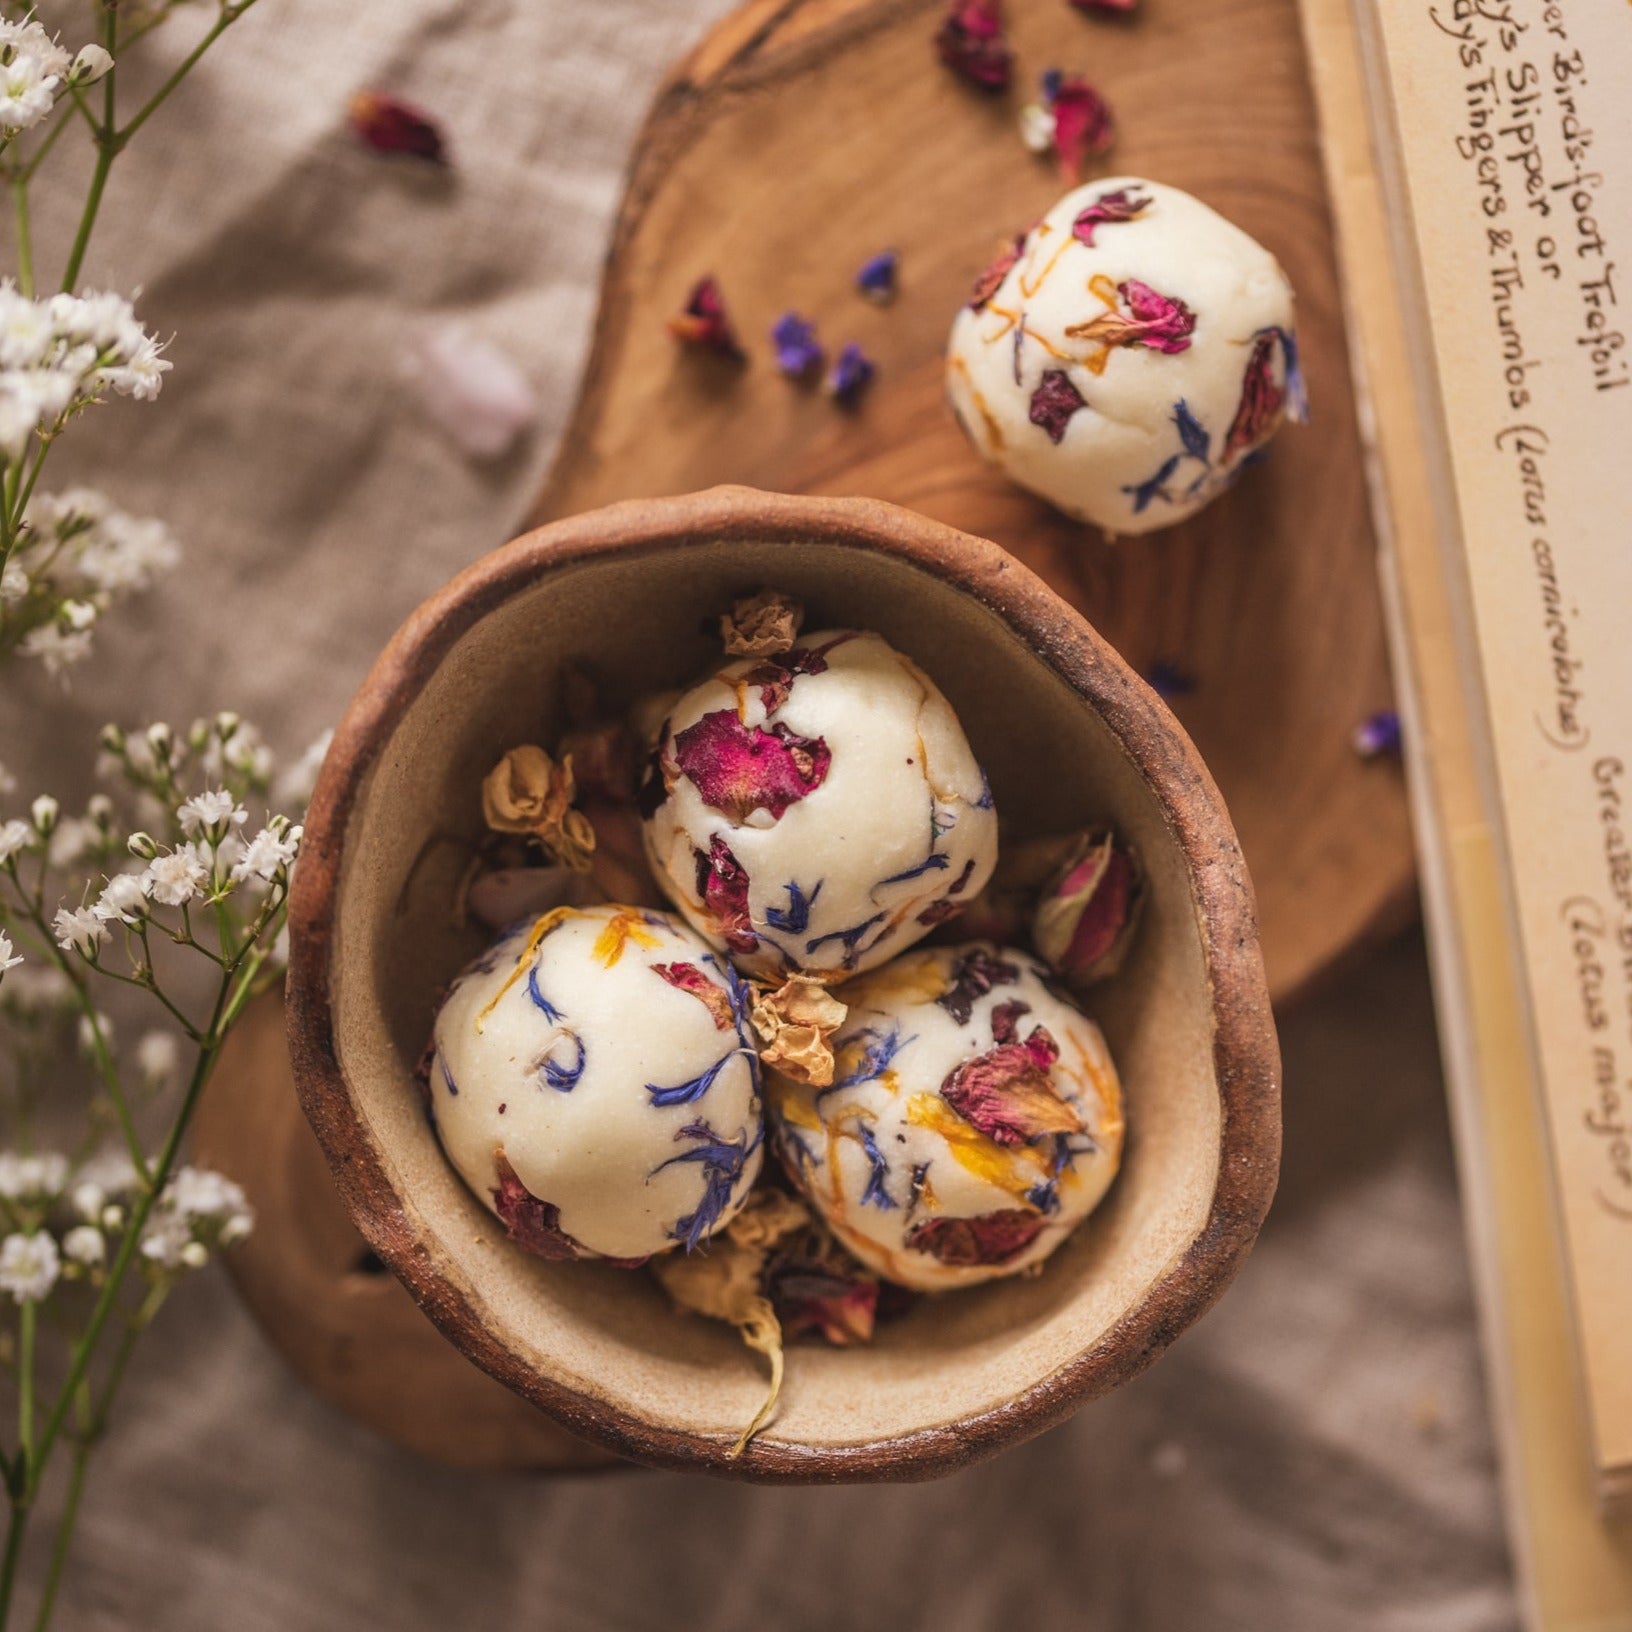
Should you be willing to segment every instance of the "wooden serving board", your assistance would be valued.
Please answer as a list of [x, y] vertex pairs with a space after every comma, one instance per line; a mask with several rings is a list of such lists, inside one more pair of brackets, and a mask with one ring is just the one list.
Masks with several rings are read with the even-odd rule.
[[[1082, 609], [1140, 667], [1166, 659], [1196, 676], [1196, 690], [1173, 701], [1224, 791], [1255, 875], [1272, 991], [1282, 1000], [1411, 909], [1413, 871], [1403, 788], [1393, 765], [1360, 763], [1348, 743], [1354, 723], [1389, 700], [1379, 601], [1327, 209], [1295, 0], [1146, 0], [1127, 24], [1085, 19], [1062, 0], [1008, 0], [1024, 82], [1009, 99], [988, 99], [956, 82], [934, 59], [931, 39], [945, 0], [754, 0], [722, 24], [670, 78], [639, 142], [609, 258], [589, 374], [557, 463], [536, 508], [539, 521], [623, 497], [679, 492], [722, 482], [890, 499], [1003, 543]], [[969, 451], [942, 401], [939, 356], [950, 319], [999, 238], [1039, 215], [1062, 189], [1055, 173], [1020, 147], [1014, 117], [1040, 68], [1085, 71], [1115, 103], [1122, 135], [1103, 169], [1143, 174], [1193, 190], [1271, 246], [1298, 288], [1300, 338], [1315, 408], [1312, 426], [1283, 434], [1271, 459], [1196, 521], [1152, 539], [1110, 546], [1006, 484]], [[275, 995], [246, 1017], [200, 1110], [199, 1159], [244, 1179], [261, 1218], [255, 1237], [228, 1258], [246, 1301], [295, 1372], [319, 1395], [406, 1446], [460, 1466], [574, 1469], [605, 1461], [468, 1363], [438, 1335], [393, 1276], [378, 1274], [344, 1212], [294, 1095]], [[786, 308], [817, 318], [825, 341], [859, 340], [880, 365], [875, 388], [853, 415], [775, 375], [764, 334]], [[718, 274], [753, 360], [744, 370], [676, 352], [663, 324], [705, 272]], [[901, 252], [901, 298], [875, 309], [850, 287], [856, 265], [884, 246]]]
[[[575, 415], [535, 513], [540, 522], [620, 498], [675, 493], [728, 481], [793, 492], [869, 495], [905, 505], [1006, 546], [1079, 607], [1138, 669], [1169, 661], [1194, 676], [1195, 690], [1172, 701], [1224, 791], [1256, 882], [1271, 991], [1284, 1000], [1359, 942], [1395, 926], [1411, 911], [1413, 868], [1404, 786], [1393, 763], [1361, 762], [1349, 742], [1354, 725], [1390, 698], [1375, 562], [1322, 167], [1295, 0], [1145, 0], [1128, 20], [1090, 19], [1060, 0], [1008, 0], [1017, 82], [1008, 97], [989, 97], [961, 82], [936, 61], [932, 40], [946, 0], [762, 0], [727, 20], [670, 78], [639, 141], [608, 261], [592, 355]], [[1192, 190], [1271, 247], [1293, 280], [1314, 421], [1281, 434], [1268, 461], [1193, 522], [1147, 539], [1111, 544], [1005, 482], [969, 449], [943, 401], [941, 355], [950, 321], [999, 240], [1042, 214], [1063, 188], [1054, 166], [1021, 146], [1015, 116], [1048, 66], [1087, 73], [1116, 109], [1119, 139], [1091, 174], [1136, 173]], [[879, 365], [875, 386], [853, 414], [776, 373], [766, 331], [789, 308], [814, 319], [830, 349], [854, 338]], [[704, 273], [716, 274], [750, 359], [746, 366], [678, 349], [663, 327]], [[860, 261], [886, 246], [900, 251], [901, 295], [877, 309], [852, 288]]]

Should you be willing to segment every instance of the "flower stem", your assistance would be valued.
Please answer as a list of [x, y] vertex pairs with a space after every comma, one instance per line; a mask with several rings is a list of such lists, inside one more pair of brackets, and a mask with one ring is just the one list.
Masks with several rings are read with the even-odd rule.
[[13, 176], [11, 182], [13, 195], [17, 252], [17, 280], [20, 294], [32, 299], [34, 291], [32, 242], [27, 178], [20, 173]]
[[93, 1441], [87, 1436], [76, 1444], [71, 1464], [64, 1506], [57, 1525], [50, 1562], [35, 1622], [35, 1632], [46, 1632], [70, 1551]]
[[22, 1545], [31, 1513], [28, 1497], [15, 1495], [11, 1499], [4, 1554], [0, 1561], [0, 1632], [8, 1625], [11, 1603]]
[[18, 1366], [19, 1388], [19, 1456], [25, 1479], [32, 1477], [33, 1450], [35, 1418], [34, 1382], [37, 1321], [37, 1307], [33, 1298], [25, 1298], [21, 1305]]

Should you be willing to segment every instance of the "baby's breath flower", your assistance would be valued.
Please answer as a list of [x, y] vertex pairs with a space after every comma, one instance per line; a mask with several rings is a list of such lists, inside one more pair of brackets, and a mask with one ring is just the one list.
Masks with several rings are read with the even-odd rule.
[[176, 813], [183, 832], [194, 838], [204, 833], [218, 834], [230, 826], [241, 826], [247, 819], [247, 812], [226, 790], [213, 790], [194, 795], [183, 802]]
[[50, 1293], [60, 1275], [60, 1259], [55, 1241], [49, 1234], [42, 1231], [34, 1234], [13, 1233], [0, 1242], [0, 1290], [11, 1295], [18, 1304], [43, 1301]]
[[165, 1085], [174, 1080], [179, 1067], [180, 1053], [178, 1041], [173, 1033], [151, 1029], [140, 1038], [135, 1048], [135, 1062], [143, 1080], [154, 1085]]
[[142, 876], [147, 893], [161, 905], [181, 906], [193, 899], [208, 880], [209, 871], [195, 846], [185, 842], [170, 852], [155, 856]]
[[48, 795], [41, 795], [32, 802], [31, 815], [36, 832], [44, 836], [49, 835], [56, 825], [61, 810], [57, 800]]
[[[86, 1161], [79, 1170], [70, 1197], [71, 1206], [80, 1218], [92, 1222], [101, 1221], [105, 1227], [115, 1229], [122, 1226], [122, 1211], [109, 1203], [113, 1198], [130, 1194], [137, 1186], [137, 1176], [131, 1160], [124, 1152], [110, 1149], [98, 1153]], [[110, 1223], [109, 1214], [116, 1215]]]
[[68, 75], [69, 83], [76, 86], [85, 86], [99, 81], [114, 66], [114, 59], [106, 49], [96, 43], [87, 43], [75, 56]]
[[60, 1153], [50, 1152], [22, 1155], [12, 1152], [0, 1152], [0, 1197], [8, 1201], [48, 1201], [60, 1193], [67, 1179], [69, 1163]]
[[78, 1046], [87, 1058], [95, 1058], [98, 1052], [98, 1035], [103, 1046], [111, 1051], [113, 1046], [113, 1024], [111, 1018], [99, 1010], [91, 1014], [82, 1014], [78, 1022], [77, 1033]]
[[276, 828], [268, 826], [255, 835], [231, 869], [231, 879], [240, 882], [253, 877], [269, 883], [293, 862], [298, 852], [304, 830], [297, 825], [280, 833]]
[[105, 1240], [100, 1230], [90, 1224], [81, 1224], [69, 1229], [63, 1237], [62, 1251], [71, 1261], [87, 1268], [99, 1266], [104, 1260], [106, 1255]]
[[149, 1218], [139, 1250], [153, 1267], [169, 1270], [203, 1267], [212, 1245], [227, 1246], [249, 1234], [253, 1224], [253, 1212], [241, 1187], [218, 1173], [185, 1166], [174, 1173]]
[[36, 841], [36, 832], [29, 824], [17, 819], [12, 819], [0, 824], [0, 866], [7, 864], [18, 854], [33, 848]]
[[74, 909], [64, 907], [57, 910], [53, 923], [57, 944], [65, 951], [76, 951], [86, 958], [91, 957], [107, 933], [106, 926], [97, 916], [93, 908], [85, 907]]
[[49, 676], [58, 677], [68, 668], [88, 658], [92, 645], [91, 630], [66, 627], [61, 622], [53, 621], [40, 625], [29, 631], [17, 647], [22, 654], [40, 660]]
[[23, 963], [22, 957], [16, 954], [12, 943], [4, 931], [0, 931], [0, 975], [4, 975], [9, 970]]
[[71, 1006], [74, 1001], [73, 987], [64, 974], [54, 966], [30, 962], [9, 976], [0, 987], [0, 1009], [15, 1021], [29, 1023], [38, 1022]]
[[146, 895], [141, 874], [121, 873], [108, 879], [100, 896], [92, 907], [93, 913], [104, 922], [118, 921], [133, 925], [139, 922], [146, 914]]
[[57, 869], [66, 869], [83, 860], [98, 844], [102, 837], [102, 831], [92, 819], [81, 817], [67, 817], [60, 821], [51, 835], [48, 851], [49, 863]]
[[10, 136], [34, 126], [49, 115], [69, 64], [67, 55], [35, 21], [0, 21], [0, 115], [0, 130]]

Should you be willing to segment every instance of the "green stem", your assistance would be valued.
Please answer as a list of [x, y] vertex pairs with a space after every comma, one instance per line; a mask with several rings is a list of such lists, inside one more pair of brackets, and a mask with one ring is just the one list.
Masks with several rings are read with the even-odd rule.
[[21, 1304], [18, 1369], [19, 1387], [18, 1422], [19, 1456], [25, 1480], [32, 1479], [33, 1448], [35, 1421], [34, 1377], [37, 1322], [37, 1306], [31, 1297]]
[[27, 179], [23, 174], [16, 174], [12, 179], [17, 250], [17, 273], [18, 287], [22, 295], [32, 299], [34, 292], [32, 244]]
[[236, 3], [223, 4], [220, 15], [200, 42], [149, 100], [116, 135], [121, 147], [159, 108], [224, 31], [254, 4], [256, 0], [236, 0]]
[[0, 1630], [7, 1625], [21, 1551], [31, 1512], [28, 1498], [13, 1495], [10, 1508], [4, 1554], [0, 1561]]
[[76, 1443], [72, 1459], [64, 1506], [58, 1520], [50, 1562], [35, 1622], [35, 1632], [46, 1632], [51, 1618], [71, 1547], [86, 1475], [92, 1441], [87, 1437]]
[[37, 1489], [38, 1479], [61, 1432], [74, 1391], [86, 1375], [104, 1326], [115, 1308], [126, 1275], [136, 1255], [144, 1226], [168, 1179], [199, 1098], [211, 1074], [224, 1036], [226, 1017], [241, 1007], [241, 1001], [231, 1004], [231, 975], [222, 978], [206, 1035], [180, 1109], [153, 1168], [150, 1183], [137, 1198], [103, 1288], [79, 1341], [72, 1349], [68, 1370], [40, 1435], [29, 1476], [29, 1498]]

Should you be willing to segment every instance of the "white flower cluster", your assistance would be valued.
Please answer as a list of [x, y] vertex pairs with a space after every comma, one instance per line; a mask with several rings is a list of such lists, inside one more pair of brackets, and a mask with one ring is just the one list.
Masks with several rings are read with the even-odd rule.
[[94, 623], [122, 600], [149, 588], [157, 575], [174, 567], [181, 551], [169, 529], [159, 520], [133, 517], [115, 508], [103, 494], [81, 488], [35, 500], [29, 507], [19, 542], [0, 576], [0, 620], [23, 631], [16, 644], [23, 653], [41, 660], [53, 675], [89, 655]]
[[208, 1261], [213, 1249], [229, 1247], [250, 1234], [255, 1218], [242, 1187], [217, 1172], [184, 1166], [173, 1175], [148, 1219], [141, 1241], [141, 1255], [150, 1266], [167, 1271], [202, 1268]]
[[[109, 1257], [108, 1237], [127, 1228], [130, 1204], [140, 1187], [134, 1166], [123, 1153], [106, 1150], [74, 1168], [60, 1153], [22, 1155], [0, 1151], [0, 1206], [16, 1226], [0, 1242], [0, 1292], [19, 1303], [44, 1301], [62, 1276], [80, 1277], [100, 1269]], [[241, 1187], [217, 1172], [186, 1166], [173, 1173], [142, 1227], [139, 1252], [149, 1275], [160, 1277], [203, 1267], [214, 1252], [240, 1242], [253, 1228], [254, 1214]]]
[[162, 347], [136, 320], [130, 302], [115, 293], [55, 294], [39, 301], [22, 294], [10, 279], [0, 281], [0, 454], [13, 464], [21, 459], [34, 434], [52, 435], [70, 414], [112, 391], [144, 400], [156, 397], [170, 365], [161, 355]]

